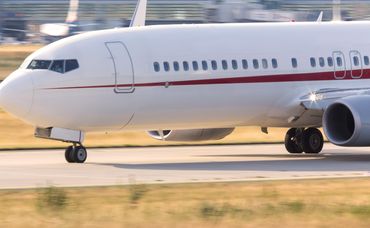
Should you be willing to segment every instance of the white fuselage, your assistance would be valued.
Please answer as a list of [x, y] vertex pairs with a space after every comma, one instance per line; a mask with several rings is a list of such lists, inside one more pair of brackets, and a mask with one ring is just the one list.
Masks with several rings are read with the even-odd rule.
[[[321, 115], [305, 114], [305, 110], [300, 104], [300, 98], [314, 91], [327, 88], [361, 88], [370, 86], [370, 67], [365, 57], [370, 56], [370, 22], [291, 23], [192, 25], [191, 25], [153, 26], [107, 30], [83, 34], [61, 40], [45, 47], [28, 57], [19, 69], [3, 82], [0, 89], [0, 104], [8, 111], [22, 119], [38, 127], [55, 127], [87, 131], [175, 129], [223, 128], [241, 126], [287, 127], [321, 126]], [[49, 69], [27, 69], [32, 60], [65, 60], [78, 59], [79, 68], [66, 73], [55, 72]], [[293, 67], [292, 58], [296, 59], [298, 67]], [[316, 60], [316, 68], [311, 65], [311, 58]], [[194, 69], [193, 61], [198, 63], [198, 70]], [[189, 69], [184, 68], [184, 62], [188, 63]], [[329, 64], [331, 57], [333, 65]], [[360, 62], [356, 62], [356, 55]], [[248, 65], [246, 70], [245, 59]], [[256, 61], [259, 67], [255, 68]]]

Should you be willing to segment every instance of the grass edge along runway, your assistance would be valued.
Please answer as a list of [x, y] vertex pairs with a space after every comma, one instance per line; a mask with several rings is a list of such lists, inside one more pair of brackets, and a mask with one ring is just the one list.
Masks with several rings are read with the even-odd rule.
[[222, 183], [140, 185], [133, 182], [128, 186], [97, 187], [83, 188], [57, 188], [53, 187], [41, 189], [21, 190], [0, 190], [0, 223], [5, 227], [104, 227], [231, 227], [333, 227], [338, 225], [356, 227], [370, 227], [370, 178], [358, 178], [356, 179], [272, 181]]

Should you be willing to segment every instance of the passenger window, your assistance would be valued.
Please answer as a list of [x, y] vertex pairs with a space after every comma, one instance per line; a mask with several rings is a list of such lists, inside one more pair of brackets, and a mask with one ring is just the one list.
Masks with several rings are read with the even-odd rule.
[[364, 56], [364, 64], [366, 65], [370, 65], [369, 57], [368, 56]]
[[65, 67], [65, 72], [69, 72], [71, 71], [79, 68], [79, 64], [77, 60], [73, 59], [71, 60], [66, 60]]
[[50, 66], [52, 61], [48, 60], [32, 60], [28, 67], [26, 68], [29, 69], [49, 69]]
[[238, 69], [238, 65], [237, 60], [232, 60], [232, 67], [235, 71], [236, 70]]
[[228, 64], [226, 60], [222, 60], [222, 68], [225, 70], [229, 69], [228, 68]]
[[320, 67], [325, 67], [325, 59], [322, 57], [319, 58], [319, 63]]
[[354, 66], [359, 66], [360, 64], [358, 56], [354, 56], [353, 58], [353, 62]]
[[327, 60], [329, 68], [330, 67], [334, 66], [333, 65], [333, 58], [332, 57], [328, 57]]
[[208, 69], [208, 65], [207, 61], [203, 60], [205, 61], [202, 61], [202, 67], [204, 71], [207, 71]]
[[168, 62], [164, 62], [164, 69], [166, 72], [170, 71], [170, 66]]
[[248, 69], [248, 61], [245, 59], [242, 60], [243, 69]]
[[267, 69], [268, 67], [268, 63], [267, 59], [262, 59], [262, 65], [264, 69]]
[[154, 70], [155, 72], [159, 72], [160, 70], [160, 64], [158, 62], [154, 62], [154, 65], [153, 63]]
[[292, 62], [292, 66], [293, 68], [297, 68], [298, 67], [298, 63], [296, 58], [292, 58], [291, 61]]
[[259, 61], [256, 59], [253, 60], [253, 65], [255, 69], [259, 69]]
[[311, 59], [310, 57], [310, 62], [312, 67], [316, 67], [316, 59], [312, 57]]
[[218, 66], [217, 68], [217, 61], [213, 60], [211, 62], [212, 68], [213, 70], [217, 70]]
[[337, 65], [338, 67], [342, 67], [343, 66], [343, 62], [341, 57], [337, 57], [336, 59]]
[[277, 59], [272, 59], [271, 62], [272, 62], [272, 66], [274, 69], [278, 68], [278, 64]]
[[64, 73], [64, 60], [54, 60], [50, 68], [50, 70], [58, 73]]
[[179, 64], [176, 60], [173, 64], [174, 68], [175, 71], [179, 71], [179, 67], [180, 69]]
[[197, 61], [193, 61], [192, 64], [193, 65], [193, 69], [194, 71], [198, 71], [199, 70], [199, 66]]
[[189, 63], [187, 61], [183, 61], [183, 67], [184, 71], [189, 71]]

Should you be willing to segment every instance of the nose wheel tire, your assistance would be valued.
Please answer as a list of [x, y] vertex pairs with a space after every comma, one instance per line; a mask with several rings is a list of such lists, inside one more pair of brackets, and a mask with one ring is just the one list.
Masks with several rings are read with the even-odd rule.
[[302, 147], [305, 153], [310, 154], [317, 154], [321, 152], [323, 148], [324, 141], [322, 133], [317, 129], [315, 128], [308, 128], [303, 132]]
[[65, 151], [65, 158], [68, 163], [74, 163], [73, 154], [74, 147], [73, 146], [69, 146]]
[[86, 148], [81, 145], [82, 146], [71, 146], [66, 149], [65, 154], [65, 158], [68, 163], [83, 163], [86, 161], [87, 157], [87, 152]]

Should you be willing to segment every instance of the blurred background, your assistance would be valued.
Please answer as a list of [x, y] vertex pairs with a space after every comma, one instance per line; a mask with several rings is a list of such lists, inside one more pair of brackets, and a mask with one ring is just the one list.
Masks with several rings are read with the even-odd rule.
[[[307, 21], [314, 21], [323, 10], [325, 20], [332, 20], [332, 0], [148, 0], [147, 24], [210, 23], [241, 22]], [[0, 39], [3, 43], [20, 42], [30, 42], [35, 43], [50, 42], [48, 35], [39, 31], [44, 23], [66, 23], [70, 0], [0, 0]], [[74, 31], [86, 31], [128, 26], [136, 4], [137, 0], [108, 0], [104, 1], [80, 0], [76, 12], [77, 17], [69, 21], [74, 27]], [[368, 19], [370, 15], [370, 0], [341, 0], [342, 20], [359, 20]]]

